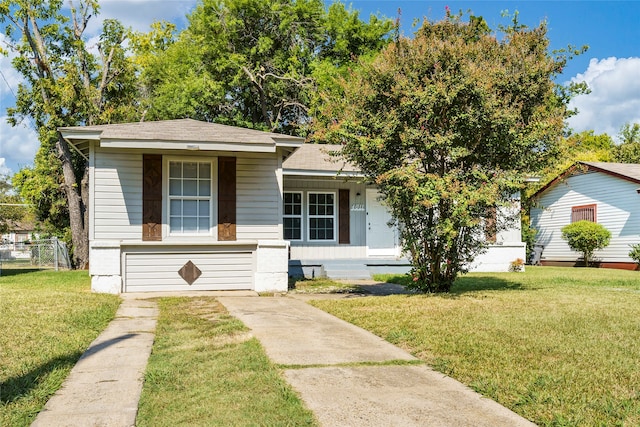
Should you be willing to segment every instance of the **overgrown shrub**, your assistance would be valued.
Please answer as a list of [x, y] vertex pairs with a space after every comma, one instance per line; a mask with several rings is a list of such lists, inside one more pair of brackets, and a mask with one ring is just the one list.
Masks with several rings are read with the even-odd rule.
[[638, 244], [630, 245], [631, 249], [631, 250], [628, 255], [637, 263], [640, 265], [640, 243]]
[[605, 227], [600, 224], [585, 220], [581, 220], [568, 225], [562, 228], [562, 238], [567, 241], [570, 248], [575, 251], [581, 252], [586, 266], [588, 266], [593, 254], [594, 250], [602, 249], [609, 245], [611, 234]]

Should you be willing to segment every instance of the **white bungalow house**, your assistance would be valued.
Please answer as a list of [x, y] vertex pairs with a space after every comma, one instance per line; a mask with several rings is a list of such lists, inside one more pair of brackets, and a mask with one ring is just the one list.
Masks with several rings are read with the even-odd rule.
[[[336, 147], [307, 144], [301, 138], [190, 120], [182, 120], [60, 128], [59, 133], [89, 161], [90, 192], [89, 211], [90, 272], [93, 291], [114, 293], [149, 291], [226, 290], [287, 291], [289, 275], [332, 275], [336, 277], [369, 276], [371, 270], [409, 269], [401, 256], [397, 230], [387, 225], [390, 217], [373, 187], [365, 183], [361, 174], [351, 165], [335, 162], [328, 152]], [[500, 233], [488, 252], [473, 266], [480, 271], [508, 271], [510, 261], [525, 257], [518, 227]]]
[[629, 164], [598, 162], [578, 162], [539, 190], [534, 196], [536, 204], [531, 213], [531, 226], [537, 230], [536, 244], [540, 252], [540, 264], [545, 265], [581, 265], [580, 254], [571, 250], [561, 236], [561, 228], [577, 220], [587, 220], [600, 223], [611, 232], [612, 236], [609, 246], [595, 253], [595, 257], [600, 267], [634, 269], [638, 266], [628, 255], [630, 249], [629, 245], [640, 243], [640, 164]]
[[89, 161], [90, 192], [89, 209], [90, 272], [93, 291], [114, 293], [149, 291], [220, 290], [252, 289], [258, 291], [288, 290], [288, 243], [283, 238], [282, 229], [283, 159], [304, 143], [301, 138], [184, 119], [167, 121], [59, 128], [61, 135]]
[[[338, 145], [304, 144], [283, 162], [284, 188], [284, 238], [290, 242], [290, 274], [309, 277], [326, 275], [333, 278], [370, 278], [372, 273], [381, 272], [388, 273], [407, 272], [411, 266], [401, 252], [398, 228], [389, 225], [391, 215], [379, 198], [379, 194], [374, 185], [367, 184], [362, 174], [355, 166], [338, 159], [334, 154], [342, 148]], [[511, 263], [517, 259], [525, 260], [525, 245], [521, 238], [520, 221], [516, 221], [509, 229], [499, 231], [492, 239], [488, 250], [474, 261], [470, 271], [509, 271]], [[519, 195], [514, 195], [513, 207], [519, 214], [520, 204]], [[504, 210], [499, 210], [498, 215], [507, 215]]]

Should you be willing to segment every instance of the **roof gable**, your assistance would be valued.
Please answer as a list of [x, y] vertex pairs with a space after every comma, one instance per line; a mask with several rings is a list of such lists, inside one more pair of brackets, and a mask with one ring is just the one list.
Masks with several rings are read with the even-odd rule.
[[640, 184], [640, 164], [617, 163], [603, 162], [577, 162], [538, 190], [532, 197], [536, 198], [548, 189], [552, 187], [561, 181], [571, 176], [590, 171], [603, 173], [638, 184]]

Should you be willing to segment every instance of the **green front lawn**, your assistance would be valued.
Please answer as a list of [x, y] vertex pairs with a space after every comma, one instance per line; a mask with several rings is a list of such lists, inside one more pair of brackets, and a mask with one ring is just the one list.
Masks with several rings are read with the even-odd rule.
[[230, 316], [214, 298], [164, 298], [159, 300], [160, 313], [155, 342], [146, 372], [136, 425], [143, 426], [313, 426], [317, 423], [312, 413], [305, 408], [299, 398], [282, 378], [278, 369], [269, 361], [260, 344], [240, 321]]
[[[527, 267], [527, 272], [497, 274], [479, 273], [465, 275], [458, 280], [449, 295], [401, 295], [385, 297], [313, 301], [314, 305], [374, 333], [414, 354], [440, 371], [455, 378], [540, 425], [570, 426], [640, 426], [640, 272], [577, 268]], [[402, 282], [408, 278], [399, 276], [386, 279]]]
[[[528, 268], [525, 274], [470, 274], [460, 278], [449, 295], [412, 295], [317, 301], [313, 304], [369, 330], [406, 349], [444, 373], [452, 376], [541, 425], [640, 425], [640, 273], [599, 269]], [[161, 315], [153, 353], [147, 370], [138, 425], [315, 425], [315, 420], [269, 362], [258, 342], [213, 299], [160, 299]], [[28, 426], [51, 394], [57, 390], [79, 356], [112, 319], [120, 301], [117, 296], [90, 293], [87, 272], [47, 272], [4, 269], [0, 283], [0, 425]], [[326, 287], [328, 283], [312, 283], [311, 287]], [[400, 276], [390, 280], [407, 280]]]
[[87, 271], [56, 272], [50, 271], [34, 271], [26, 269], [9, 269], [5, 266], [0, 277], [0, 426], [28, 426], [50, 397], [59, 387], [83, 352], [113, 318], [120, 303], [120, 298], [114, 295], [94, 294], [90, 293], [90, 280]]

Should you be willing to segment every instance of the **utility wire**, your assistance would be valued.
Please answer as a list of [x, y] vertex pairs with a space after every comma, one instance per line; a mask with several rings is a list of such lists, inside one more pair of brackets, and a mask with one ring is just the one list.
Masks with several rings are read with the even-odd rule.
[[[0, 74], [6, 85], [11, 93], [16, 100], [17, 98], [13, 89], [5, 76], [4, 72], [0, 68]], [[26, 116], [34, 131], [37, 133], [37, 128], [35, 124], [30, 116]]]

